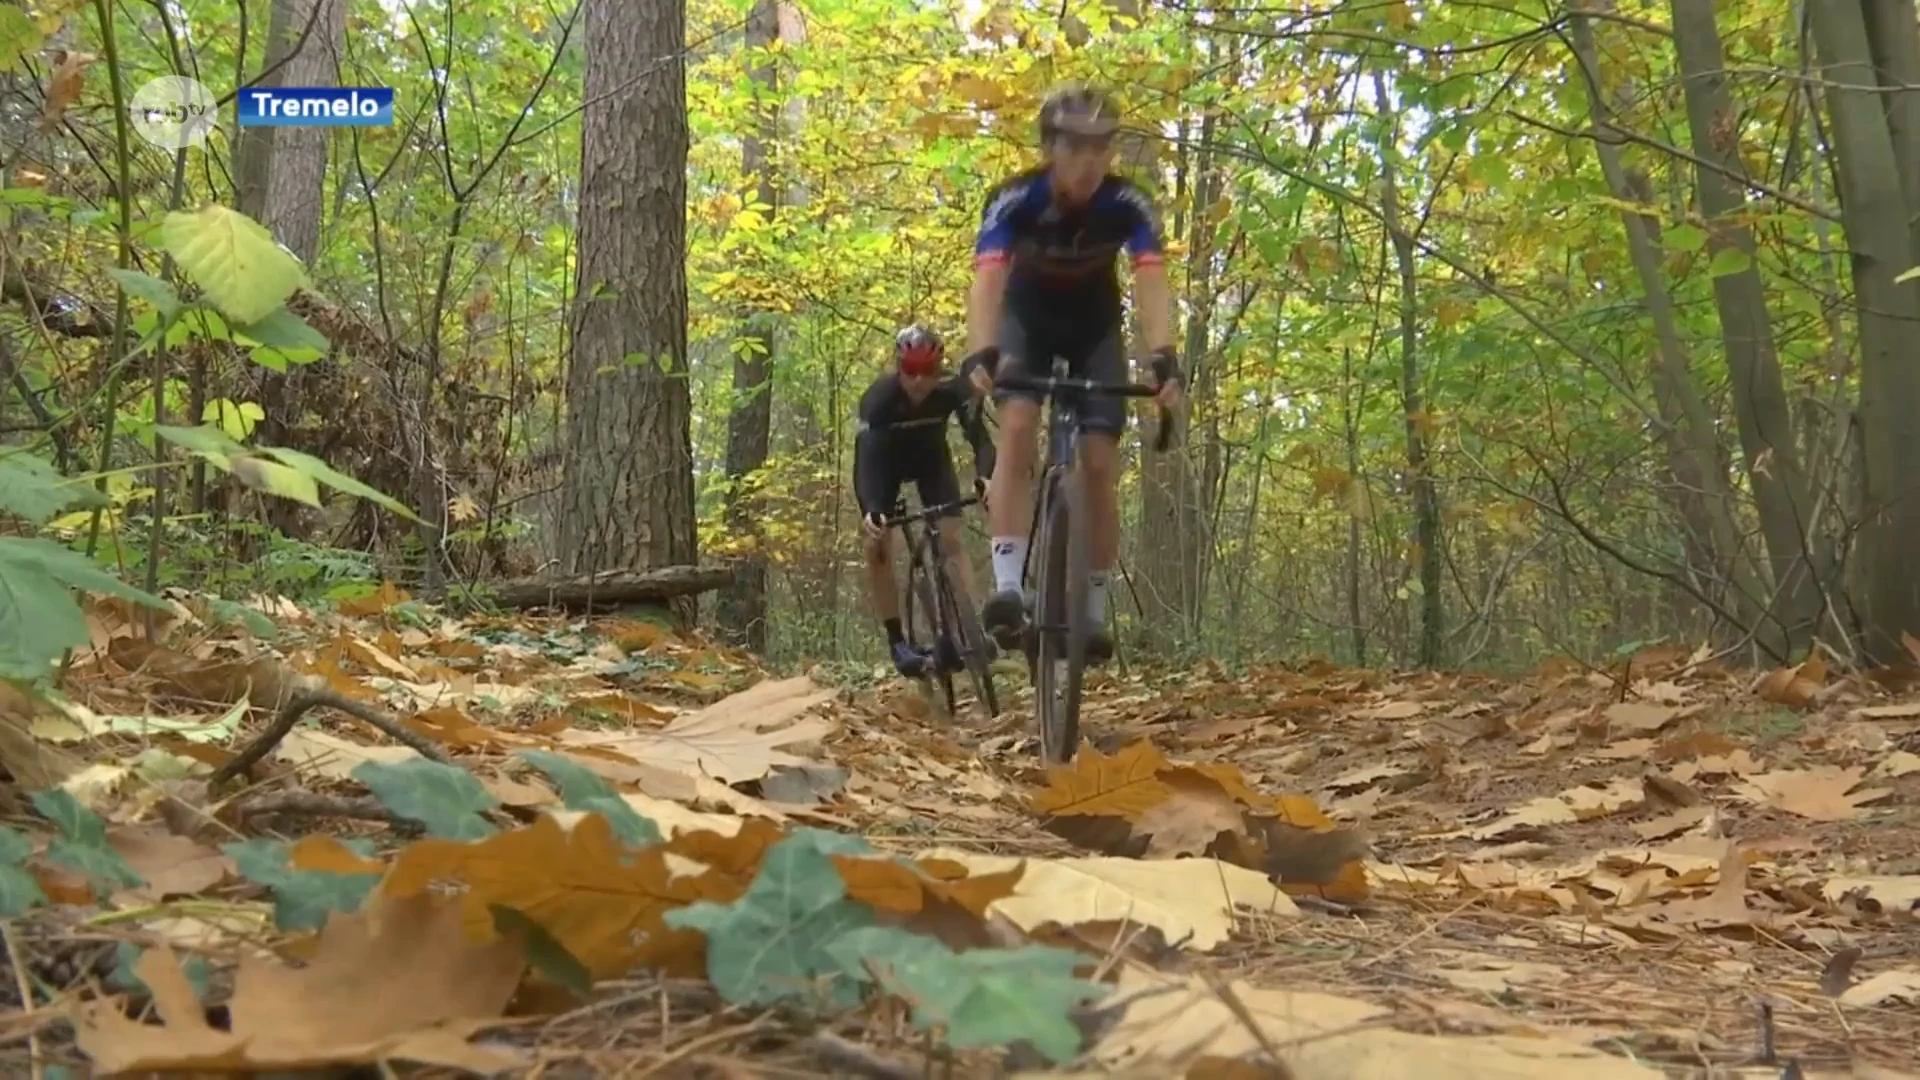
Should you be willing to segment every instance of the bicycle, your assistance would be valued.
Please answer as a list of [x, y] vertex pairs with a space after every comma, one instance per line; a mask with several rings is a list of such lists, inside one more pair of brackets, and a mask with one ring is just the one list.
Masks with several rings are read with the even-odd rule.
[[[1030, 616], [1024, 638], [1039, 720], [1041, 758], [1049, 765], [1070, 763], [1079, 742], [1078, 715], [1090, 628], [1088, 614], [1090, 540], [1085, 521], [1085, 492], [1080, 472], [1074, 468], [1079, 431], [1080, 402], [1088, 396], [1155, 397], [1159, 389], [1139, 383], [1113, 384], [1067, 376], [1067, 361], [1055, 357], [1050, 378], [1035, 378], [1013, 373], [995, 379], [995, 387], [1041, 394], [1048, 402], [1048, 455], [1036, 492], [1036, 507], [1029, 533], [1028, 557], [1022, 571], [1023, 592], [1037, 599], [1037, 618]], [[1173, 433], [1172, 416], [1160, 407], [1153, 451], [1166, 451]], [[1036, 552], [1041, 555], [1036, 585], [1030, 589]]]
[[[905, 609], [903, 621], [910, 644], [920, 647], [916, 639], [916, 598], [921, 626], [930, 636], [930, 647], [937, 649], [939, 640], [953, 640], [972, 681], [977, 701], [991, 720], [999, 711], [984, 631], [972, 603], [960, 603], [941, 546], [941, 515], [979, 503], [977, 495], [908, 513], [902, 497], [884, 523], [887, 528], [901, 528], [908, 552], [908, 584], [903, 601]], [[955, 715], [957, 704], [952, 672], [937, 662], [937, 654], [934, 667], [943, 691], [949, 716]], [[916, 524], [924, 526], [924, 537], [913, 528]]]

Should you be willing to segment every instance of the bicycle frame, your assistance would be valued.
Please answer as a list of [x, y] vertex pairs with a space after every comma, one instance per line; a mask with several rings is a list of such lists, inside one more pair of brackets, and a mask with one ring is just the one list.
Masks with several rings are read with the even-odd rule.
[[[1034, 684], [1043, 758], [1049, 765], [1070, 762], [1078, 743], [1078, 713], [1088, 640], [1094, 630], [1087, 624], [1090, 548], [1085, 489], [1074, 471], [1077, 445], [1082, 433], [1081, 406], [1087, 396], [1146, 397], [1157, 395], [1157, 387], [1131, 383], [1113, 384], [1067, 377], [1068, 361], [1055, 357], [1052, 378], [1034, 379], [1014, 375], [997, 381], [1006, 388], [1041, 392], [1048, 400], [1048, 455], [1038, 480], [1026, 562], [1022, 569], [1023, 588], [1035, 596], [1034, 611], [1028, 626], [1027, 651]], [[1155, 443], [1156, 451], [1165, 449], [1171, 436], [1171, 418], [1163, 407]], [[1042, 560], [1035, 574], [1035, 558]]]
[[[951, 559], [942, 542], [941, 517], [981, 501], [976, 495], [906, 513], [904, 495], [886, 521], [888, 527], [901, 529], [906, 538], [908, 586], [904, 596], [910, 629], [912, 607], [917, 599], [924, 610], [928, 627], [937, 636], [945, 634], [961, 649], [980, 704], [990, 718], [997, 714], [999, 706], [987, 657], [983, 652], [985, 638], [971, 607], [962, 605], [961, 600], [972, 601], [953, 584], [957, 575], [949, 566]], [[956, 704], [951, 671], [940, 669], [939, 676], [950, 714]], [[919, 525], [925, 529], [924, 536], [913, 526]]]

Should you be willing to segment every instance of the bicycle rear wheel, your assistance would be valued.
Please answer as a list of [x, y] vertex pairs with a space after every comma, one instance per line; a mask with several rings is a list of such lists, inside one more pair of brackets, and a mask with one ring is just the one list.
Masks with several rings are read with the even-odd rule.
[[1034, 662], [1036, 709], [1039, 720], [1042, 761], [1050, 765], [1070, 763], [1079, 742], [1078, 716], [1088, 637], [1087, 602], [1089, 557], [1084, 532], [1084, 497], [1076, 473], [1052, 473], [1043, 503], [1045, 516], [1041, 539], [1041, 564]]
[[999, 707], [991, 668], [986, 651], [986, 637], [976, 612], [971, 605], [958, 602], [950, 575], [942, 564], [938, 569], [942, 619], [960, 649], [976, 695], [976, 699], [990, 721], [999, 714]]

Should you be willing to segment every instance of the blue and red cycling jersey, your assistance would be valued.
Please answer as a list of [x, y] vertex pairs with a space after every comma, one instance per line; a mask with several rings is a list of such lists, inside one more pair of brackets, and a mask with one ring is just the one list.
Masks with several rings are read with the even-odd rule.
[[1136, 268], [1161, 263], [1165, 255], [1153, 201], [1142, 189], [1122, 177], [1108, 174], [1085, 205], [1067, 210], [1056, 203], [1049, 173], [1043, 168], [1022, 173], [998, 185], [987, 198], [975, 247], [976, 266], [1010, 264], [1006, 296], [1008, 314], [1026, 324], [1074, 330], [1074, 336], [1100, 336], [1119, 323], [1122, 311], [1116, 259], [1124, 249]]

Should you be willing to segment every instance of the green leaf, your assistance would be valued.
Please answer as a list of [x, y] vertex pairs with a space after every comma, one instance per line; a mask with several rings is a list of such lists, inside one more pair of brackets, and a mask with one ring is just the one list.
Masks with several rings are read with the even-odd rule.
[[495, 833], [495, 827], [479, 815], [499, 804], [469, 771], [419, 757], [396, 763], [365, 762], [352, 770], [351, 777], [368, 787], [381, 804], [396, 815], [423, 823], [431, 835], [456, 840], [476, 840]]
[[517, 755], [558, 784], [563, 805], [570, 810], [599, 814], [607, 819], [616, 836], [631, 847], [660, 843], [664, 839], [655, 823], [643, 817], [601, 778], [575, 761], [561, 754], [537, 750], [523, 750]]
[[195, 212], [169, 212], [161, 225], [162, 246], [213, 301], [219, 310], [237, 323], [250, 324], [266, 318], [305, 282], [305, 274], [297, 259], [275, 241], [269, 231], [245, 215], [224, 206], [210, 204]]
[[1905, 271], [1896, 276], [1895, 283], [1902, 283], [1913, 280], [1920, 279], [1920, 266], [1916, 266]]
[[253, 607], [218, 597], [207, 597], [206, 601], [208, 608], [208, 613], [217, 624], [241, 627], [257, 639], [269, 642], [279, 640], [278, 628], [264, 613]]
[[1710, 275], [1715, 278], [1725, 277], [1746, 272], [1752, 265], [1751, 256], [1745, 251], [1735, 247], [1728, 247], [1720, 250], [1712, 258], [1709, 269]]
[[233, 476], [247, 486], [269, 494], [288, 498], [316, 507], [322, 506], [318, 488], [313, 477], [282, 464], [252, 455], [232, 459], [230, 470]]
[[202, 412], [201, 422], [215, 427], [236, 442], [250, 436], [257, 423], [265, 418], [264, 409], [253, 401], [237, 402], [224, 398], [206, 402]]
[[160, 599], [125, 584], [91, 559], [51, 541], [34, 538], [0, 537], [0, 679], [34, 680], [46, 676], [51, 664], [66, 649], [86, 644], [91, 639], [82, 610], [67, 591], [69, 587], [111, 595], [165, 611], [172, 610]]
[[664, 915], [669, 927], [697, 929], [706, 934], [708, 977], [724, 999], [733, 1004], [766, 1005], [782, 1002], [796, 1006], [823, 1005], [849, 1007], [859, 1002], [865, 977], [842, 966], [826, 948], [848, 931], [874, 924], [871, 909], [847, 898], [845, 884], [828, 855], [843, 852], [852, 838], [804, 827], [769, 849], [751, 886], [738, 900], [725, 905], [702, 901]]
[[1703, 229], [1688, 223], [1679, 223], [1666, 230], [1661, 237], [1661, 244], [1669, 250], [1679, 252], [1693, 252], [1701, 250], [1705, 245], [1707, 237]]
[[290, 467], [333, 489], [371, 501], [401, 516], [417, 522], [422, 520], [403, 504], [381, 492], [353, 478], [335, 470], [320, 459], [296, 450], [282, 447], [262, 447], [262, 451], [280, 460]]
[[72, 869], [86, 876], [102, 896], [115, 886], [131, 888], [145, 882], [108, 843], [104, 821], [63, 788], [50, 788], [32, 794], [31, 801], [36, 810], [54, 824], [60, 835], [48, 846], [46, 857], [49, 862]]
[[216, 426], [203, 424], [195, 427], [185, 427], [166, 425], [155, 425], [152, 430], [157, 437], [164, 439], [210, 461], [224, 470], [229, 470], [233, 459], [246, 455], [249, 451]]
[[37, 51], [45, 36], [29, 15], [17, 5], [0, 5], [0, 71], [11, 69], [27, 56]]
[[[343, 874], [292, 868], [289, 862], [289, 848], [286, 842], [257, 838], [225, 845], [222, 850], [234, 863], [243, 877], [269, 888], [274, 893], [276, 926], [285, 932], [320, 929], [331, 912], [350, 913], [359, 909], [381, 878], [381, 873]], [[346, 841], [346, 846], [364, 856], [370, 855], [370, 846], [363, 841]]]
[[949, 1048], [1005, 1047], [1025, 1041], [1056, 1064], [1078, 1056], [1084, 1036], [1072, 1016], [1077, 1005], [1106, 995], [1108, 986], [1078, 978], [1073, 971], [1087, 960], [1077, 952], [1045, 946], [1027, 946], [1015, 949], [978, 949], [956, 954], [939, 941], [891, 927], [869, 927], [845, 933], [828, 948], [845, 970], [876, 971], [884, 987], [913, 1004], [916, 1028], [943, 1027]]
[[323, 357], [330, 346], [329, 340], [300, 317], [283, 306], [259, 320], [234, 327], [235, 333], [274, 350], [293, 363], [301, 364], [310, 363]]
[[61, 511], [75, 505], [106, 505], [107, 499], [91, 487], [70, 481], [58, 473], [51, 464], [23, 452], [0, 457], [0, 513], [11, 513], [35, 525], [41, 525]]
[[528, 962], [535, 970], [574, 993], [578, 999], [585, 1000], [591, 995], [592, 977], [586, 966], [542, 926], [518, 910], [496, 904], [488, 904], [496, 930], [504, 936], [520, 935]]
[[17, 917], [34, 908], [48, 902], [33, 875], [21, 866], [0, 864], [0, 919]]
[[32, 842], [22, 833], [16, 829], [0, 825], [0, 866], [20, 866], [31, 856], [33, 849]]
[[169, 283], [138, 271], [115, 268], [108, 272], [128, 294], [148, 301], [166, 317], [179, 308], [179, 299], [177, 293]]

